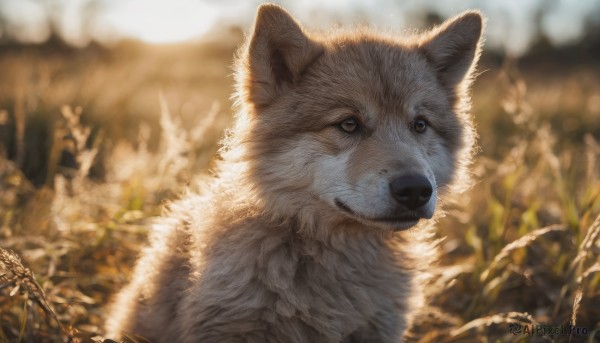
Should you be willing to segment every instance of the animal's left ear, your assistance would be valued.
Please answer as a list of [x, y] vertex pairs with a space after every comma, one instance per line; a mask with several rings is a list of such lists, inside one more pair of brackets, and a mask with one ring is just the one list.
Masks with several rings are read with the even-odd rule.
[[419, 44], [419, 48], [434, 66], [443, 85], [452, 90], [464, 79], [468, 77], [474, 68], [479, 58], [482, 43], [483, 17], [478, 11], [468, 11], [458, 16], [448, 20], [439, 27], [435, 29]]

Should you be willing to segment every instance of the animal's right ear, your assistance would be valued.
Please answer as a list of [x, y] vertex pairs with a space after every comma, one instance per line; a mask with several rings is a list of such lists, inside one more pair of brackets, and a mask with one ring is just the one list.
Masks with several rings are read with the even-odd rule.
[[239, 80], [243, 97], [258, 107], [268, 106], [287, 89], [297, 83], [304, 69], [322, 53], [323, 47], [306, 35], [300, 25], [281, 7], [271, 4], [264, 4], [259, 7], [257, 13], [252, 33], [243, 56], [243, 70], [238, 71]]

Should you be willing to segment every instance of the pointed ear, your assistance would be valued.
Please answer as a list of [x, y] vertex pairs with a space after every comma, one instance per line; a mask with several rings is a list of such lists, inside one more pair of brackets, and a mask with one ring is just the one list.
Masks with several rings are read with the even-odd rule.
[[298, 23], [281, 7], [271, 4], [266, 4], [259, 7], [257, 13], [252, 34], [246, 47], [243, 64], [244, 69], [240, 71], [241, 91], [244, 97], [258, 107], [267, 106], [291, 86], [296, 84], [305, 68], [319, 56], [323, 50], [322, 46], [308, 37]]
[[452, 91], [464, 79], [468, 78], [475, 67], [479, 58], [482, 43], [483, 17], [478, 11], [467, 11], [460, 15], [448, 20], [439, 27], [433, 30], [419, 45], [419, 49], [425, 54], [427, 58], [434, 66], [443, 85]]

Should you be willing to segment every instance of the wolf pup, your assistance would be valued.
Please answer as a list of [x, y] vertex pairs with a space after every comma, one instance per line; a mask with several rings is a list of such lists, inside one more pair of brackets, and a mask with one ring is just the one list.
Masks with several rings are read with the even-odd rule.
[[481, 48], [482, 16], [476, 11], [466, 12], [425, 33], [401, 37], [364, 28], [346, 31], [340, 30], [318, 34], [308, 33], [281, 7], [269, 4], [259, 7], [252, 32], [238, 54], [236, 76], [237, 122], [225, 140], [216, 172], [200, 195], [189, 194], [171, 206], [168, 223], [154, 234], [135, 270], [132, 282], [118, 296], [107, 323], [107, 337], [143, 337], [153, 342], [399, 342], [408, 325], [418, 292], [419, 263], [436, 249], [419, 243], [420, 231], [439, 209], [440, 200], [461, 188], [468, 173], [475, 136], [470, 116], [468, 91]]

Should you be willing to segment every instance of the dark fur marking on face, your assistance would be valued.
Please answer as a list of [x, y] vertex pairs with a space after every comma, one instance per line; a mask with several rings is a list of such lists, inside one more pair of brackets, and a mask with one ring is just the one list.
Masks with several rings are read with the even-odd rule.
[[334, 201], [337, 206], [345, 212], [353, 216], [366, 220], [374, 222], [402, 223], [403, 222], [418, 222], [423, 216], [417, 212], [411, 211], [406, 211], [407, 213], [403, 215], [394, 215], [378, 218], [370, 218], [355, 212], [340, 200], [336, 197]]
[[354, 215], [356, 213], [345, 204], [340, 200], [338, 198], [334, 198], [336, 199], [334, 200], [336, 205], [337, 206], [344, 211], [350, 214]]

